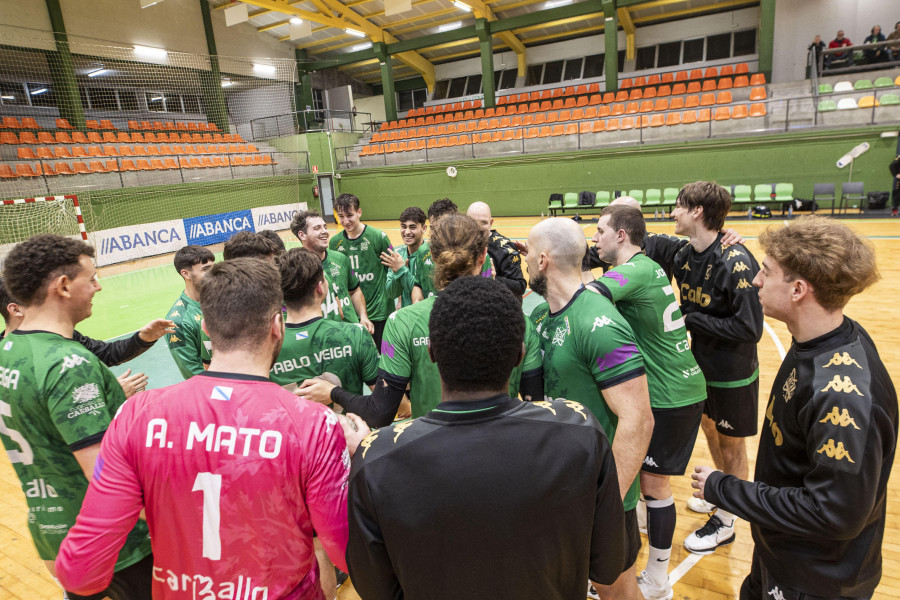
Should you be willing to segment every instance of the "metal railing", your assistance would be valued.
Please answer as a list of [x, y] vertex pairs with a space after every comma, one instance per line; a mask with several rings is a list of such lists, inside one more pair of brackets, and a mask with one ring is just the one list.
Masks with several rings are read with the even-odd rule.
[[[306, 174], [310, 172], [309, 153], [305, 151], [290, 152], [258, 151], [254, 153], [174, 154], [160, 154], [125, 157], [121, 156], [80, 156], [28, 159], [0, 159], [0, 164], [8, 165], [16, 173], [16, 165], [29, 164], [36, 175], [0, 179], [0, 190], [7, 188], [13, 193], [33, 182], [41, 182], [43, 188], [48, 194], [61, 189], [72, 189], [68, 179], [77, 176], [103, 176], [103, 180], [97, 180], [96, 188], [103, 189], [134, 187], [135, 181], [127, 174], [145, 174], [156, 175], [161, 173], [178, 174], [181, 183], [282, 175]], [[71, 169], [76, 162], [84, 163], [91, 172], [56, 172], [55, 166], [60, 163], [67, 163]], [[183, 164], [180, 159], [192, 159], [213, 158], [225, 158], [225, 164], [209, 165]], [[162, 161], [163, 168], [124, 168], [123, 163], [126, 159], [136, 166], [137, 161]], [[269, 163], [243, 164], [243, 157], [250, 156], [269, 156]], [[88, 165], [93, 162], [101, 162], [105, 171], [92, 171]], [[276, 154], [289, 157], [291, 164], [276, 161]], [[106, 163], [116, 161], [116, 169], [108, 169]], [[171, 159], [176, 166], [165, 166], [166, 159]], [[161, 182], [139, 182], [141, 184], [172, 183], [171, 181]], [[241, 165], [234, 162], [236, 157], [241, 157]], [[228, 177], [224, 176], [222, 169], [228, 169]], [[247, 167], [256, 169], [252, 172], [247, 171]], [[0, 192], [0, 196], [9, 196], [4, 192]], [[259, 167], [267, 167], [264, 173]]]
[[303, 133], [319, 131], [361, 133], [373, 131], [382, 123], [372, 120], [371, 113], [325, 109], [319, 110], [311, 109], [273, 116], [254, 119], [250, 122], [251, 134], [254, 141]]
[[[900, 46], [900, 41], [894, 40], [849, 46], [838, 48], [824, 49], [816, 53], [817, 69], [819, 76], [882, 69], [900, 65], [900, 49], [892, 51], [891, 46]], [[887, 60], [877, 60], [869, 63], [869, 58], [864, 55], [869, 51], [874, 52], [880, 48], [885, 48]], [[856, 52], [862, 52], [864, 62], [856, 63]], [[812, 48], [809, 52], [815, 52]]]
[[[450, 160], [577, 150], [640, 144], [691, 141], [742, 136], [750, 134], [779, 133], [832, 126], [871, 125], [900, 121], [900, 110], [881, 119], [877, 110], [877, 98], [886, 93], [900, 94], [900, 86], [834, 94], [835, 96], [874, 95], [873, 105], [869, 118], [852, 120], [851, 115], [867, 109], [855, 109], [851, 111], [835, 111], [840, 115], [848, 115], [852, 123], [824, 123], [814, 95], [792, 98], [751, 101], [738, 100], [726, 105], [713, 105], [647, 113], [634, 113], [571, 121], [469, 131], [462, 133], [425, 136], [392, 141], [425, 140], [426, 146], [423, 150], [373, 154], [355, 160], [352, 155], [361, 148], [357, 146], [338, 147], [334, 149], [335, 164], [341, 169], [347, 169], [437, 162]], [[673, 132], [672, 126], [664, 125], [654, 127], [642, 125], [643, 118], [662, 114], [664, 123], [670, 114], [698, 111], [710, 109], [709, 120], [697, 121]], [[765, 116], [740, 119], [715, 120], [715, 108], [726, 106], [732, 110], [736, 105], [762, 104], [765, 108]], [[630, 116], [636, 123], [629, 129], [618, 129], [614, 132], [581, 132], [581, 124], [612, 118], [620, 119]], [[559, 125], [575, 124], [577, 133], [552, 136], [528, 137], [528, 130]], [[468, 144], [440, 147], [428, 147], [428, 141], [450, 136], [470, 135]], [[472, 141], [472, 137], [487, 132], [492, 133], [500, 131], [502, 135], [511, 130], [515, 139], [488, 142]], [[394, 156], [394, 160], [388, 161], [388, 155]], [[387, 145], [389, 142], [375, 142]]]

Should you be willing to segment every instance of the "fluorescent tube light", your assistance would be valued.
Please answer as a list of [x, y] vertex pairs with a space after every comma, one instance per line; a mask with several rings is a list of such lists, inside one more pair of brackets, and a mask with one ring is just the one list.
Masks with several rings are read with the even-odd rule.
[[471, 12], [473, 10], [470, 6], [459, 0], [453, 0], [453, 5], [459, 9], [467, 12]]
[[274, 75], [277, 70], [275, 66], [253, 63], [253, 71], [259, 74], [268, 75]]
[[165, 49], [136, 45], [135, 44], [134, 49], [135, 54], [147, 58], [161, 60], [166, 58], [168, 53]]
[[109, 71], [105, 68], [102, 67], [88, 73], [87, 75], [92, 78], [103, 74]]
[[451, 23], [446, 24], [438, 26], [438, 32], [445, 32], [461, 28], [463, 22], [459, 21]]
[[545, 3], [544, 7], [547, 9], [554, 8], [567, 5], [572, 4], [573, 0], [550, 0]]
[[371, 48], [373, 46], [372, 42], [368, 42], [360, 44], [351, 47], [351, 51], [354, 52], [364, 50]]
[[40, 89], [29, 92], [33, 95], [37, 95], [42, 94], [47, 92], [49, 90], [46, 88], [40, 88]]
[[350, 28], [345, 28], [345, 32], [351, 35], [362, 38], [367, 36], [364, 32]]

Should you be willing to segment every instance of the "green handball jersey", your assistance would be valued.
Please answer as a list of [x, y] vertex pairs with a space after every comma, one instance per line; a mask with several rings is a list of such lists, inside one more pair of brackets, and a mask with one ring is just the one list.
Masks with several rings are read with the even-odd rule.
[[387, 291], [387, 268], [381, 263], [380, 254], [393, 248], [386, 234], [379, 230], [366, 225], [360, 235], [354, 239], [348, 238], [345, 229], [329, 240], [329, 249], [344, 254], [349, 260], [350, 266], [357, 276], [361, 289], [366, 300], [368, 317], [372, 321], [384, 321], [394, 309], [393, 302]]
[[[414, 284], [420, 287], [425, 298], [431, 297], [437, 294], [437, 290], [434, 281], [434, 263], [428, 241], [424, 242], [416, 252], [410, 262], [413, 267]], [[481, 277], [493, 278], [495, 273], [493, 267], [493, 263], [490, 256], [486, 256], [481, 273]]]
[[[602, 390], [609, 388], [645, 374], [645, 366], [630, 326], [609, 300], [594, 289], [581, 287], [566, 306], [556, 314], [550, 313], [548, 304], [544, 303], [535, 308], [530, 317], [537, 331], [543, 353], [543, 374], [546, 399], [575, 401], [587, 407], [600, 422], [610, 442], [614, 441], [618, 419], [603, 399]], [[624, 500], [624, 510], [631, 510], [636, 507], [639, 496], [639, 481], [636, 477]]]
[[642, 253], [638, 253], [626, 262], [607, 271], [595, 284], [609, 295], [620, 313], [631, 326], [646, 366], [651, 407], [665, 409], [685, 406], [706, 400], [706, 381], [691, 351], [683, 318], [675, 293], [663, 268]]
[[[360, 319], [350, 299], [349, 293], [354, 290], [360, 285], [358, 277], [351, 267], [349, 258], [342, 253], [331, 250], [326, 250], [325, 257], [322, 262], [323, 270], [326, 274], [326, 279], [329, 284], [329, 297], [326, 298], [326, 302], [339, 302], [343, 311], [343, 321], [350, 323], [359, 323]], [[332, 310], [329, 314], [337, 317], [330, 316], [331, 320], [341, 320], [339, 312]]]
[[[395, 300], [400, 297], [400, 308], [405, 307], [412, 304], [411, 294], [415, 281], [413, 270], [415, 268], [407, 246], [403, 245], [396, 249], [397, 253], [402, 256], [406, 264], [395, 272], [389, 268], [387, 272], [387, 288], [389, 296]], [[414, 252], [412, 257], [416, 256], [416, 252]]]
[[[89, 483], [72, 452], [98, 444], [116, 413], [125, 401], [124, 393], [114, 375], [98, 358], [77, 342], [54, 333], [39, 331], [15, 331], [0, 342], [0, 437], [25, 493], [28, 510], [28, 526], [41, 560], [55, 560], [62, 541], [75, 522]], [[116, 571], [132, 565], [151, 553], [146, 521], [139, 521], [129, 535], [116, 564]], [[102, 457], [94, 470], [102, 469]]]
[[201, 323], [203, 318], [199, 302], [192, 300], [184, 291], [170, 310], [167, 318], [175, 323], [175, 332], [165, 337], [171, 354], [182, 376], [186, 379], [204, 372], [204, 364], [208, 365], [211, 358], [211, 343], [208, 337], [202, 330]]
[[[440, 376], [436, 363], [432, 362], [428, 352], [430, 314], [437, 296], [432, 296], [422, 301], [394, 312], [387, 321], [382, 342], [379, 368], [383, 375], [402, 384], [409, 382], [412, 418], [416, 418], [430, 412], [441, 402]], [[542, 367], [539, 341], [534, 329], [526, 320], [525, 357], [511, 373], [509, 391], [510, 397], [517, 397], [522, 373]]]
[[358, 395], [362, 395], [364, 382], [372, 382], [377, 379], [378, 355], [372, 337], [360, 324], [340, 323], [318, 317], [304, 323], [286, 324], [284, 341], [280, 352], [270, 372], [270, 379], [280, 385], [298, 384], [326, 372], [339, 376], [343, 388]]

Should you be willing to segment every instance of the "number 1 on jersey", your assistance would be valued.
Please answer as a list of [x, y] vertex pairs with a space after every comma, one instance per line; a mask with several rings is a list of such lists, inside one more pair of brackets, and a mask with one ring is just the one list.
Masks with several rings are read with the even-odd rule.
[[202, 541], [202, 556], [211, 560], [221, 560], [220, 513], [220, 504], [222, 475], [208, 472], [201, 472], [196, 476], [192, 491], [199, 491], [203, 492]]
[[359, 270], [359, 256], [357, 255], [349, 255], [348, 257], [351, 267], [352, 268], [357, 271]]

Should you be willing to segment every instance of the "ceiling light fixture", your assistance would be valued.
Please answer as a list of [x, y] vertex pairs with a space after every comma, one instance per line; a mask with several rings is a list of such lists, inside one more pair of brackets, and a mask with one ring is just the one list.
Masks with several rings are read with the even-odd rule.
[[134, 45], [134, 52], [139, 56], [152, 59], [161, 60], [166, 58], [168, 53], [165, 49], [150, 47], [139, 45]]
[[92, 78], [103, 74], [109, 71], [105, 67], [101, 67], [99, 68], [87, 73], [87, 76]]
[[353, 36], [362, 38], [367, 36], [364, 32], [350, 28], [345, 28], [345, 32]]
[[303, 22], [303, 20], [297, 17], [295, 17], [290, 19], [290, 24], [297, 25], [301, 25]]
[[267, 75], [273, 75], [277, 72], [276, 66], [253, 63], [253, 71], [260, 74]]
[[42, 94], [47, 92], [49, 90], [46, 88], [40, 88], [40, 89], [29, 92], [33, 95], [37, 95]]
[[438, 32], [445, 32], [454, 30], [462, 27], [462, 22], [460, 21], [446, 24], [438, 26]]
[[471, 12], [473, 10], [472, 7], [459, 0], [453, 0], [453, 5], [457, 7], [459, 9], [467, 12]]
[[372, 42], [368, 42], [360, 44], [351, 47], [351, 51], [353, 52], [365, 50], [371, 48], [373, 46]]
[[554, 8], [567, 5], [572, 4], [573, 0], [550, 0], [543, 6], [547, 9]]

